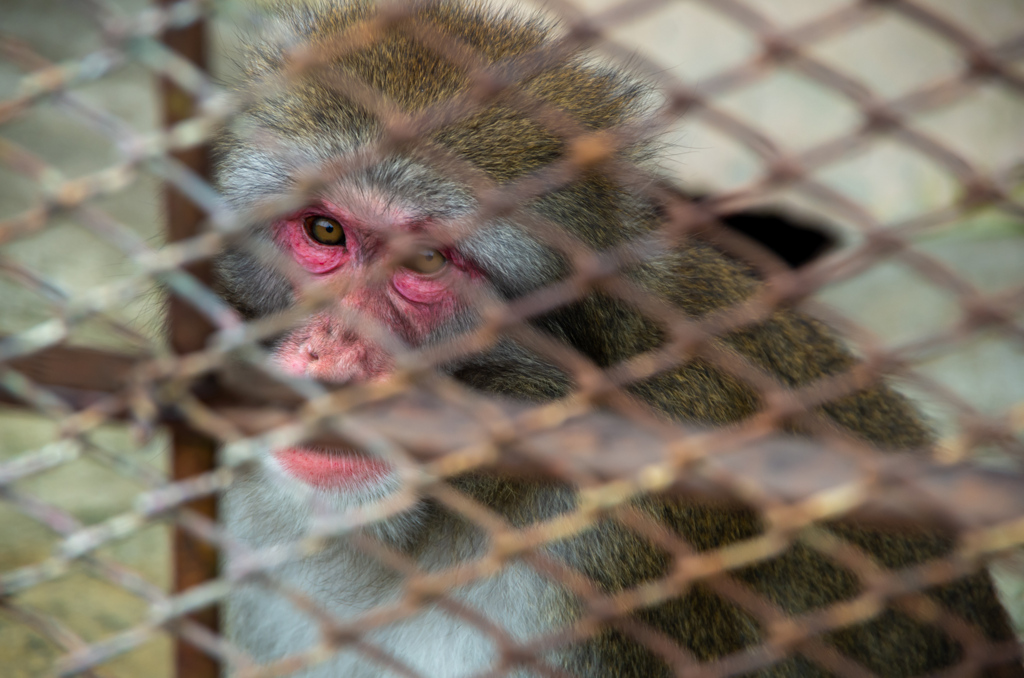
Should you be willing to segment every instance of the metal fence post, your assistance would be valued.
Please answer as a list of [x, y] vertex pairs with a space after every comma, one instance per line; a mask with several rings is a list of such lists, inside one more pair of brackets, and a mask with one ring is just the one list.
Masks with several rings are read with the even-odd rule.
[[[217, 576], [218, 554], [214, 547], [176, 525], [173, 537], [174, 591], [181, 592]], [[185, 422], [171, 423], [172, 457], [172, 477], [176, 481], [196, 476], [215, 467], [216, 441], [195, 431]], [[168, 335], [174, 352], [184, 354], [202, 349], [212, 329], [210, 323], [184, 299], [171, 295], [168, 305]], [[172, 184], [166, 184], [165, 191], [167, 242], [174, 242], [198, 235], [205, 213]], [[162, 38], [165, 44], [203, 70], [207, 70], [207, 44], [206, 21], [198, 20], [182, 28], [167, 31]], [[219, 674], [219, 662], [178, 635], [175, 650], [176, 675], [182, 678], [216, 678]], [[164, 77], [160, 84], [163, 106], [164, 124], [168, 127], [197, 114], [196, 102], [192, 94]], [[208, 178], [210, 173], [209, 148], [204, 145], [175, 152], [174, 157], [201, 177]], [[216, 518], [216, 497], [210, 496], [190, 503], [186, 507], [212, 519]], [[193, 620], [214, 631], [218, 628], [218, 609], [208, 608], [192, 616]], [[209, 261], [188, 267], [189, 272], [205, 284], [210, 284], [212, 271]], [[172, 5], [172, 0], [162, 0], [164, 6]]]

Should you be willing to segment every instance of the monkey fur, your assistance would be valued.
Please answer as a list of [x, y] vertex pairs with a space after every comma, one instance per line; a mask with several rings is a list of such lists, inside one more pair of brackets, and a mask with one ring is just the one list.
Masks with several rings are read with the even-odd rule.
[[[464, 93], [471, 85], [466, 70], [402, 30], [412, 20], [466, 46], [487, 64], [516, 64], [517, 58], [553, 44], [554, 29], [544, 20], [474, 4], [430, 2], [354, 49], [337, 51], [322, 65], [273, 87], [273, 77], [290, 72], [285, 50], [301, 44], [315, 54], [337, 48], [338, 34], [375, 14], [371, 2], [322, 1], [280, 5], [267, 35], [247, 46], [242, 92], [250, 101], [218, 140], [218, 182], [227, 200], [242, 213], [300, 190], [304, 169], [325, 166], [383, 138], [385, 125], [336, 83], [352, 75], [406, 113], [420, 112]], [[430, 131], [428, 141], [498, 185], [522, 179], [566, 157], [568, 142], [499, 95], [468, 116]], [[633, 76], [578, 53], [560, 56], [519, 84], [521, 90], [571, 117], [582, 131], [600, 131], [627, 124], [649, 108], [653, 90]], [[336, 202], [372, 193], [416, 219], [459, 219], [478, 207], [473, 191], [407, 141], [382, 161], [359, 168], [315, 189]], [[532, 201], [529, 208], [598, 251], [633, 241], [661, 226], [653, 201], [594, 169]], [[751, 268], [697, 239], [629, 268], [629, 279], [693, 319], [736, 304], [755, 293], [760, 283]], [[727, 334], [723, 345], [793, 388], [851, 369], [856, 361], [821, 323], [795, 310], [779, 310], [763, 323]], [[825, 634], [826, 643], [880, 676], [923, 676], [958, 664], [964, 650], [936, 625], [922, 623], [891, 606], [872, 620]], [[274, 575], [341, 619], [399, 601], [403, 577], [339, 538], [305, 560], [281, 566]], [[269, 547], [302, 537], [321, 500], [337, 511], [380, 498], [395, 488], [328, 500], [279, 480], [257, 465], [226, 493], [224, 513], [229, 531], [256, 547]], [[698, 357], [628, 387], [633, 397], [676, 422], [727, 427], [757, 413], [762, 404], [755, 389]], [[485, 671], [501, 658], [488, 636], [454, 616], [430, 606], [413, 618], [368, 633], [366, 639], [423, 676], [462, 676]], [[522, 642], [567, 627], [582, 613], [578, 602], [564, 589], [516, 560], [492, 578], [450, 593]], [[595, 292], [533, 320], [534, 327], [607, 368], [663, 343], [659, 326], [621, 300]], [[532, 236], [513, 216], [496, 216], [456, 245], [497, 299], [514, 299], [568, 275], [565, 259]], [[699, 582], [673, 600], [638, 611], [634, 617], [669, 637], [701, 661], [713, 661], [763, 641], [765, 633], [751, 616]], [[672, 557], [610, 518], [547, 548], [549, 554], [590, 578], [600, 590], [615, 593], [667, 574]], [[781, 556], [730, 573], [792, 616], [856, 596], [857, 577], [800, 544]], [[569, 395], [575, 387], [561, 368], [505, 338], [492, 349], [446, 365], [446, 372], [478, 392], [539, 402]], [[486, 548], [487, 535], [433, 502], [426, 501], [369, 532], [429, 572], [471, 560]], [[312, 648], [319, 638], [315, 623], [279, 595], [250, 582], [229, 603], [228, 631], [232, 639], [261, 662]], [[819, 414], [836, 429], [885, 450], [914, 450], [932, 443], [930, 432], [909, 402], [882, 384], [821, 405]], [[611, 626], [582, 641], [545, 653], [544, 661], [579, 677], [650, 677], [670, 674], [663, 658]], [[700, 552], [756, 536], [762, 528], [756, 511], [652, 497], [638, 504]], [[563, 485], [474, 474], [450, 481], [520, 528], [573, 508], [575, 494]], [[248, 319], [284, 311], [295, 299], [286, 275], [261, 262], [253, 247], [239, 246], [219, 261], [223, 295]], [[954, 546], [951, 536], [835, 523], [829, 529], [868, 553], [885, 568], [902, 568], [945, 554]], [[995, 641], [1012, 640], [1012, 631], [985, 572], [928, 591], [932, 598]], [[300, 675], [323, 677], [396, 675], [385, 664], [347, 647]], [[797, 652], [749, 676], [831, 676]], [[414, 342], [425, 346], [459, 335], [479, 319], [463, 308]], [[647, 143], [620, 150], [618, 156], [656, 174], [657, 152]], [[983, 675], [1023, 676], [1018, 661], [984, 668]], [[270, 223], [258, 223], [249, 241], [264, 245], [275, 241]], [[527, 664], [507, 675], [537, 675]]]

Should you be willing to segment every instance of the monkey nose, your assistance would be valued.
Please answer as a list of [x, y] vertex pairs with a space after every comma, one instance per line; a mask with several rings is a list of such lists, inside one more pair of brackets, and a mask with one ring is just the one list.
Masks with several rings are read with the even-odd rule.
[[306, 345], [305, 351], [310, 361], [319, 361], [319, 355], [317, 351], [311, 343]]

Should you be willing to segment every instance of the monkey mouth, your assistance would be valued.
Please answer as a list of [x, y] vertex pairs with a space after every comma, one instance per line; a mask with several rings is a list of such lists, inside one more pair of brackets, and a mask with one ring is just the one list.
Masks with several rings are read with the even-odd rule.
[[367, 456], [351, 448], [338, 448], [330, 449], [306, 447], [291, 447], [279, 451], [274, 454], [275, 459], [286, 474], [312, 487], [319, 489], [338, 489], [376, 483], [383, 479], [389, 471], [389, 466], [381, 460]]

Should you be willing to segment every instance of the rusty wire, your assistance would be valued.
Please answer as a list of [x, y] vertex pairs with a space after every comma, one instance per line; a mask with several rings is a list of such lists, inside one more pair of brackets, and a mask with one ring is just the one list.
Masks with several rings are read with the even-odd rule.
[[[923, 0], [865, 0], [847, 4], [784, 28], [743, 0], [693, 0], [751, 36], [760, 47], [750, 59], [691, 82], [608, 37], [612, 30], [664, 10], [667, 0], [622, 3], [589, 14], [563, 0], [546, 3], [564, 24], [559, 38], [510, 67], [491, 67], [470, 48], [406, 19], [411, 6], [395, 2], [337, 37], [336, 52], [315, 55], [295, 46], [286, 78], [260, 80], [258, 90], [269, 92], [395, 26], [467, 70], [474, 85], [454, 99], [408, 115], [363, 82], [336, 77], [331, 85], [385, 121], [384, 140], [311, 171], [297, 202], [324, 171], [334, 178], [366, 168], [398, 145], [468, 117], [495, 95], [568, 142], [562, 159], [503, 186], [443, 149], [427, 146], [420, 159], [443, 166], [474, 192], [475, 212], [448, 225], [455, 241], [496, 215], [515, 215], [531, 235], [570, 262], [568, 277], [507, 303], [486, 305], [482, 327], [446, 345], [398, 351], [400, 368], [391, 381], [342, 387], [311, 382], [285, 384], [268, 372], [261, 343], [327, 302], [314, 286], [302, 308], [248, 323], [210, 290], [209, 262], [256, 217], [287, 212], [289, 200], [235, 214], [209, 184], [202, 148], [246, 103], [246, 93], [227, 94], [203, 69], [201, 38], [175, 42], [175, 32], [200, 30], [214, 3], [183, 0], [129, 15], [106, 0], [88, 1], [103, 48], [73, 63], [51, 64], [22, 40], [0, 36], [1, 58], [24, 71], [14, 95], [0, 103], [0, 126], [32, 116], [44, 102], [87, 125], [119, 150], [117, 163], [71, 179], [31, 150], [0, 134], [0, 163], [32, 183], [39, 194], [31, 206], [0, 221], [0, 247], [39, 236], [58, 218], [69, 218], [133, 262], [135, 273], [85, 291], [68, 292], [0, 249], [0, 274], [47, 300], [47, 320], [0, 338], [0, 391], [5, 401], [59, 423], [55, 442], [0, 462], [0, 501], [58, 535], [49, 557], [0, 573], [0, 614], [58, 647], [57, 675], [106, 675], [104, 664], [164, 633], [178, 642], [178, 675], [202, 678], [229, 664], [241, 676], [282, 675], [352, 647], [398, 675], [419, 675], [366, 638], [371, 630], [409, 618], [429, 602], [492, 636], [503, 660], [485, 675], [500, 676], [521, 665], [544, 675], [565, 675], [543, 660], [549, 651], [595, 634], [598, 620], [645, 644], [680, 675], [725, 676], [756, 671], [795, 653], [839, 675], [872, 675], [829, 648], [822, 635], [871, 618], [892, 600], [906, 615], [938, 625], [964, 647], [963, 662], [943, 675], [964, 675], [1020, 655], [1018, 643], [994, 643], [923, 593], [1024, 545], [1024, 473], [980, 466], [972, 456], [986, 445], [1014, 463], [1024, 462], [1024, 402], [993, 417], [917, 369], [924, 360], [986, 331], [1024, 346], [1024, 277], [998, 293], [988, 293], [918, 245], [920, 237], [987, 209], [1024, 222], [1018, 175], [979, 166], [919, 123], [920, 117], [976, 95], [982, 83], [1024, 98], [1024, 34], [989, 45]], [[399, 468], [403, 489], [370, 512], [326, 519], [306, 538], [276, 551], [250, 550], [216, 522], [210, 503], [261, 450], [312, 438], [339, 438], [382, 454]], [[427, 497], [489, 533], [493, 547], [483, 558], [443, 572], [421, 572], [405, 556], [358, 536], [360, 547], [407, 577], [407, 597], [354, 619], [336, 619], [274, 577], [273, 567], [314, 552], [325, 536], [355, 533], [359, 526], [402, 511]], [[624, 62], [658, 88], [659, 102], [639, 121], [597, 134], [520, 90], [517, 83], [582, 47]], [[898, 16], [957, 52], [961, 71], [891, 99], [814, 54], [814, 47], [882, 16]], [[956, 431], [933, 451], [884, 455], [827, 427], [814, 412], [817, 406], [894, 375], [953, 411]], [[695, 319], [651, 295], [619, 271], [695, 234], [753, 265], [764, 284], [743, 303]], [[593, 168], [667, 205], [664, 226], [645, 238], [597, 253], [525, 206]], [[822, 289], [861, 276], [884, 259], [902, 265], [955, 303], [959, 313], [942, 328], [901, 344], [889, 344], [814, 296]], [[955, 179], [960, 195], [954, 203], [890, 222], [820, 178], [819, 172], [855, 156], [880, 138], [898, 142]], [[864, 359], [848, 372], [799, 387], [788, 386], [718, 340], [791, 306], [803, 307], [843, 333]], [[757, 158], [763, 170], [746, 183], [692, 202], [615, 152], [694, 118], [735, 141]], [[784, 66], [858, 110], [861, 124], [796, 153], [728, 109], [720, 101]], [[656, 420], [627, 394], [627, 386], [697, 356], [757, 390], [763, 406], [741, 426], [700, 431]], [[582, 621], [525, 645], [446, 592], [489, 576], [516, 557], [572, 590], [586, 605]], [[537, 331], [528, 321], [594, 291], [626, 302], [657, 322], [667, 338], [659, 347], [606, 369]], [[570, 372], [578, 388], [571, 398], [533, 405], [485, 400], [431, 369], [505, 334]], [[730, 212], [771, 201], [781, 190], [808, 200], [856, 229], [856, 243], [796, 270], [720, 225]], [[626, 613], [675, 596], [700, 581], [767, 628], [763, 643], [707, 664]], [[211, 611], [243, 580], [279, 591], [318, 622], [322, 644], [262, 667], [219, 635]], [[673, 566], [665, 577], [609, 595], [542, 549], [610, 517], [672, 554]], [[728, 574], [780, 554], [798, 542], [855, 574], [861, 587], [856, 597], [793, 617]], [[61, 620], [23, 603], [21, 594], [82, 568], [144, 601], [145, 621], [88, 641]], [[581, 488], [578, 508], [545, 522], [519, 528], [441, 481], [477, 468], [567, 481]], [[757, 537], [700, 552], [630, 505], [637, 496], [666, 492], [755, 507], [766, 526]], [[90, 525], [19, 485], [86, 456], [141, 484], [133, 509]], [[898, 571], [880, 569], [865, 553], [817, 526], [850, 515], [868, 521], [938, 525], [956, 532], [957, 548], [947, 556]], [[110, 76], [132, 63], [164, 82], [169, 118], [157, 134], [145, 135], [77, 93], [75, 88]], [[174, 193], [167, 243], [148, 242], [97, 204], [145, 175], [157, 176]], [[176, 529], [178, 579], [168, 592], [104, 553], [103, 549], [158, 522]], [[108, 422], [128, 423], [143, 441], [163, 426], [174, 430], [175, 472], [171, 479], [99, 443], [93, 434]], [[144, 336], [115, 313], [149, 282], [161, 285], [173, 299], [171, 347]], [[98, 322], [136, 349], [121, 354], [66, 345], [86, 322]], [[786, 421], [797, 421], [816, 437], [798, 443], [782, 433]], [[377, 338], [387, 334], [369, 317], [347, 319]], [[232, 568], [217, 574], [214, 552], [231, 555]], [[259, 252], [269, 266], [289, 266], [272, 252]], [[211, 548], [197, 572], [194, 550]]]

